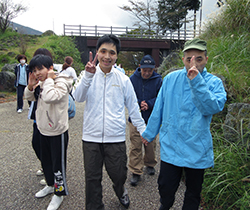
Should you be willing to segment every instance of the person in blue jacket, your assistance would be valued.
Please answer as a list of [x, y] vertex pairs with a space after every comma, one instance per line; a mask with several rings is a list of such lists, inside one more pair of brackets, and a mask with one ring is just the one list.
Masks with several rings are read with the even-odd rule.
[[[159, 91], [162, 84], [162, 79], [160, 75], [155, 72], [155, 62], [153, 58], [149, 55], [145, 55], [140, 62], [139, 66], [134, 73], [130, 78], [134, 88], [141, 111], [142, 116], [146, 124], [153, 109], [157, 95]], [[144, 146], [144, 157], [143, 154], [141, 137], [135, 126], [131, 123], [131, 119], [129, 117], [130, 142], [129, 160], [128, 169], [132, 172], [132, 176], [130, 182], [131, 186], [137, 186], [140, 179], [140, 177], [143, 173], [143, 166], [146, 165], [147, 174], [154, 175], [155, 171], [154, 167], [157, 163], [155, 155], [156, 141], [151, 142], [147, 146]]]
[[184, 46], [184, 55], [182, 59], [185, 66], [182, 70], [175, 71], [167, 75], [164, 79], [163, 84], [160, 90], [153, 110], [148, 122], [146, 129], [142, 135], [142, 140], [144, 144], [151, 142], [158, 133], [160, 134], [160, 152], [161, 158], [160, 173], [158, 179], [158, 186], [161, 205], [159, 210], [164, 210], [168, 209], [173, 205], [175, 197], [175, 193], [178, 187], [183, 171], [185, 171], [186, 190], [184, 200], [183, 209], [190, 210], [194, 210], [199, 208], [201, 192], [205, 169], [214, 166], [214, 158], [212, 137], [210, 131], [211, 116], [223, 110], [226, 99], [226, 93], [221, 79], [207, 72], [206, 65], [208, 60], [206, 42], [197, 38], [186, 42]]

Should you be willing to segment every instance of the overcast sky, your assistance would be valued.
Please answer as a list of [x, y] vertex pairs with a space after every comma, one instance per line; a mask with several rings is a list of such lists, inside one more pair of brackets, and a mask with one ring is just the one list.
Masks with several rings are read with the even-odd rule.
[[[45, 0], [41, 1], [35, 0], [11, 0], [15, 3], [20, 3], [21, 1], [23, 5], [28, 7], [27, 11], [21, 14], [16, 18], [12, 20], [13, 22], [44, 32], [48, 30], [52, 30], [58, 35], [63, 35], [63, 24], [69, 25], [102, 26], [114, 27], [118, 26], [123, 27], [132, 27], [134, 17], [128, 13], [119, 8], [118, 6], [129, 5], [128, 0], [89, 0], [85, 1], [77, 0]], [[205, 20], [207, 15], [216, 10], [217, 10], [216, 4], [217, 0], [203, 0], [202, 20]], [[197, 25], [199, 25], [200, 20], [199, 13], [198, 11]]]

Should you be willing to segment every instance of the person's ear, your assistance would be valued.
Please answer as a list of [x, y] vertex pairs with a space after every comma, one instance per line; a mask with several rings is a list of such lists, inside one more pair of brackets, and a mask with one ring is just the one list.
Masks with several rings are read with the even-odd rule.
[[53, 70], [54, 69], [53, 65], [51, 66], [50, 66], [49, 70]]

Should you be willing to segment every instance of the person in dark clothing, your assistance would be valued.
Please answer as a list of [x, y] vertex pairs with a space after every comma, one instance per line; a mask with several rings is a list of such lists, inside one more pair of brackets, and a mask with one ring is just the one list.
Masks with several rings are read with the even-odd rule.
[[[161, 76], [154, 71], [155, 67], [155, 62], [153, 58], [149, 55], [145, 55], [142, 59], [139, 66], [134, 73], [130, 78], [137, 96], [139, 106], [141, 110], [142, 116], [146, 124], [148, 120], [153, 109], [156, 98], [162, 84], [162, 80]], [[129, 155], [129, 162], [128, 166], [130, 171], [132, 172], [131, 185], [136, 186], [143, 172], [143, 166], [145, 165], [147, 168], [147, 173], [150, 175], [154, 175], [155, 171], [154, 167], [157, 162], [155, 155], [156, 140], [144, 147], [145, 152], [143, 158], [142, 145], [143, 145], [139, 133], [136, 129], [132, 124], [129, 117], [130, 141], [131, 141]]]
[[[16, 78], [14, 86], [16, 87], [17, 91], [17, 111], [18, 113], [22, 113], [23, 109], [23, 98], [24, 90], [28, 83], [29, 73], [31, 72], [27, 63], [27, 57], [24, 55], [18, 55], [17, 59], [19, 63], [15, 68], [14, 73], [15, 71]], [[29, 101], [28, 100], [29, 107], [31, 102]]]

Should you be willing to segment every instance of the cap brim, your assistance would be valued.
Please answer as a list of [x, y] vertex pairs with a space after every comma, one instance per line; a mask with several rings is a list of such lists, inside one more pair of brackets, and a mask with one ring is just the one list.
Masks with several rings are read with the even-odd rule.
[[190, 49], [194, 49], [202, 51], [205, 51], [206, 49], [206, 47], [194, 45], [191, 45], [183, 49], [183, 53], [184, 52]]
[[140, 65], [140, 68], [155, 68], [155, 65]]

